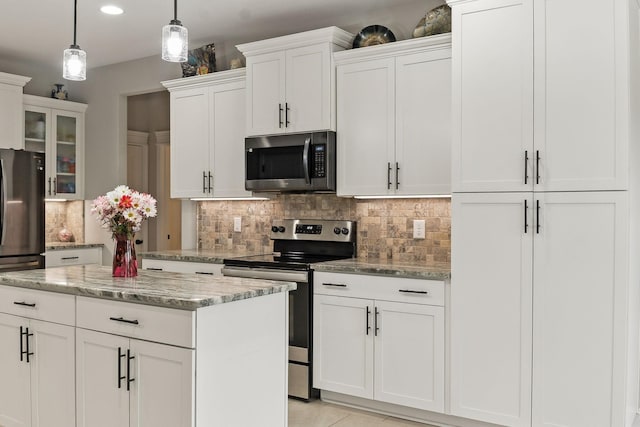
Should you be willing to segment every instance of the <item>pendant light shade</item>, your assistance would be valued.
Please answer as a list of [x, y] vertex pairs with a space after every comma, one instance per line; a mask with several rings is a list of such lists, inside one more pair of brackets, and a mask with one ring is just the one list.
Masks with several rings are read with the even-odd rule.
[[63, 59], [63, 78], [68, 80], [81, 81], [86, 80], [86, 52], [80, 49], [80, 48], [76, 43], [77, 19], [77, 0], [74, 0], [74, 16], [73, 43], [69, 48], [64, 50]]
[[174, 18], [169, 24], [164, 26], [162, 30], [162, 59], [171, 62], [183, 62], [187, 61], [188, 43], [188, 31], [177, 18], [177, 0], [174, 0]]

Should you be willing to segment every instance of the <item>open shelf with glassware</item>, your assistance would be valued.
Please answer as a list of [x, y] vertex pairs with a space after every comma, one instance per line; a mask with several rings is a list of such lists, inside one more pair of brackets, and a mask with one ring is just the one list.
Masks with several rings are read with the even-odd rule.
[[87, 105], [73, 102], [28, 95], [24, 95], [24, 141], [26, 150], [46, 153], [47, 160], [46, 169], [45, 194], [47, 198], [70, 199], [83, 199], [84, 169], [84, 115]]

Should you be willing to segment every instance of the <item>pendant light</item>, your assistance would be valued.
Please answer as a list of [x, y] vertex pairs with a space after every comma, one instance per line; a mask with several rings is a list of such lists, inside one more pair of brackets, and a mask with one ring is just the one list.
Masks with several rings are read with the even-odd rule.
[[81, 81], [86, 80], [86, 52], [80, 49], [76, 42], [77, 20], [77, 0], [74, 0], [74, 20], [73, 39], [73, 43], [69, 48], [64, 50], [63, 61], [63, 78], [68, 80]]
[[170, 21], [170, 24], [164, 26], [162, 30], [162, 59], [171, 62], [183, 62], [187, 61], [188, 41], [188, 31], [177, 18], [177, 0], [174, 0], [174, 19]]

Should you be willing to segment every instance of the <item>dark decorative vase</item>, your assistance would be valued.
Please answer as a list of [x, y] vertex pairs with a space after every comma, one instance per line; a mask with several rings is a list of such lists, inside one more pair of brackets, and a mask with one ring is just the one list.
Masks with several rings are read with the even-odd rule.
[[125, 234], [114, 234], [115, 245], [113, 259], [112, 277], [136, 277], [138, 268], [135, 250], [135, 244], [133, 236], [129, 236]]

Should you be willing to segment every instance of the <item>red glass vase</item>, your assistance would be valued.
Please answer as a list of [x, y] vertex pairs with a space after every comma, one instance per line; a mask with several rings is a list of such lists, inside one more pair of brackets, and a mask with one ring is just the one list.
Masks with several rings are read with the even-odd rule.
[[114, 237], [115, 244], [113, 257], [112, 274], [113, 277], [136, 277], [138, 268], [135, 250], [135, 244], [133, 236], [129, 236], [125, 234], [116, 234]]

